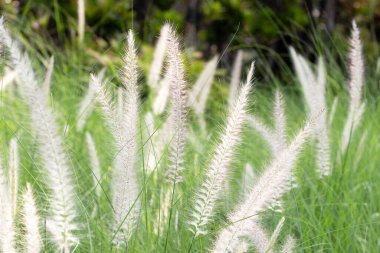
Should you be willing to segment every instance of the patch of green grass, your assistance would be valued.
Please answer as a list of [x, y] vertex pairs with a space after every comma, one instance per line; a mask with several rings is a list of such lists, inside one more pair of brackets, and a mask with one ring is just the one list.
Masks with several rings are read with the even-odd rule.
[[[319, 179], [316, 173], [314, 145], [311, 141], [297, 163], [296, 174], [298, 187], [292, 190], [283, 198], [285, 202], [284, 213], [280, 214], [270, 211], [265, 212], [262, 221], [271, 232], [282, 215], [286, 220], [280, 239], [291, 234], [297, 238], [297, 252], [376, 252], [379, 247], [380, 221], [380, 160], [378, 156], [380, 152], [380, 107], [376, 94], [367, 93], [365, 99], [367, 103], [365, 113], [359, 128], [352, 137], [346, 154], [339, 157], [340, 140], [344, 123], [347, 115], [348, 101], [345, 87], [344, 68], [330, 61], [327, 69], [328, 77], [328, 106], [336, 95], [340, 99], [330, 132], [333, 167], [331, 176]], [[139, 222], [127, 248], [119, 252], [164, 252], [166, 239], [168, 252], [188, 252], [191, 244], [191, 252], [207, 252], [219, 230], [227, 225], [226, 216], [241, 199], [239, 194], [244, 166], [247, 162], [252, 163], [257, 173], [261, 173], [271, 158], [269, 148], [257, 133], [247, 127], [242, 142], [237, 151], [229, 178], [230, 190], [220, 202], [215, 219], [210, 226], [210, 233], [193, 241], [186, 222], [192, 209], [193, 197], [204, 177], [204, 173], [225, 119], [228, 93], [228, 76], [223, 72], [216, 79], [207, 106], [206, 116], [208, 130], [207, 135], [201, 132], [194, 115], [190, 113], [190, 134], [197, 140], [187, 146], [184, 176], [185, 182], [177, 188], [174, 201], [172, 224], [169, 229], [165, 223], [162, 233], [154, 234], [154, 223], [163, 201], [160, 197], [164, 191], [164, 174], [159, 169], [149, 176], [141, 169], [139, 175], [141, 190], [141, 213]], [[116, 252], [111, 243], [112, 234], [110, 230], [112, 213], [109, 185], [114, 154], [109, 133], [98, 110], [91, 115], [83, 131], [77, 132], [75, 128], [78, 106], [87, 88], [90, 72], [98, 68], [96, 61], [78, 49], [67, 49], [62, 53], [55, 51], [56, 62], [52, 83], [50, 103], [57, 115], [74, 173], [81, 226], [79, 234], [81, 242], [75, 252]], [[22, 190], [28, 181], [33, 185], [41, 212], [45, 214], [47, 193], [36, 149], [36, 144], [28, 122], [28, 110], [18, 96], [17, 84], [0, 93], [0, 153], [6, 162], [8, 151], [8, 143], [13, 136], [17, 136], [20, 145], [21, 159], [21, 180]], [[282, 76], [289, 78], [257, 80], [257, 86], [252, 95], [251, 112], [270, 122], [274, 90], [275, 86], [280, 86], [284, 94], [289, 136], [293, 135], [302, 125], [307, 113], [302, 93], [290, 68], [284, 63]], [[102, 167], [102, 196], [98, 200], [95, 196], [85, 139], [85, 131], [90, 131], [95, 140]], [[142, 74], [141, 81], [141, 90], [143, 94], [142, 112], [148, 111], [152, 102]], [[192, 64], [193, 60], [189, 55], [187, 71], [190, 87], [196, 77], [195, 72], [200, 70], [202, 63]], [[140, 53], [142, 57], [141, 68], [145, 74], [149, 69], [151, 48], [143, 46]], [[117, 64], [108, 66], [107, 76], [113, 89], [118, 85], [118, 69]], [[36, 66], [41, 65], [42, 56], [30, 48]], [[144, 157], [144, 136], [140, 133], [140, 157]], [[272, 72], [265, 69], [265, 59], [258, 58], [258, 63], [263, 72]], [[54, 252], [54, 247], [47, 242], [45, 252]], [[367, 75], [367, 83], [376, 83], [375, 77]], [[39, 68], [37, 72], [42, 81], [44, 70]], [[144, 160], [139, 159], [139, 169], [144, 167]], [[360, 139], [366, 133], [364, 144], [360, 146]], [[142, 114], [140, 124], [144, 126]], [[43, 238], [46, 232], [43, 228]]]

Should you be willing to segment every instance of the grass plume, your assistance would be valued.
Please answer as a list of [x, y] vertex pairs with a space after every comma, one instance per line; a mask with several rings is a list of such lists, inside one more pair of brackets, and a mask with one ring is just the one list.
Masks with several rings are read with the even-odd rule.
[[138, 109], [139, 105], [138, 83], [137, 58], [133, 33], [130, 29], [127, 36], [127, 42], [126, 51], [123, 60], [122, 74], [121, 78], [125, 94], [123, 104], [123, 114], [120, 122], [118, 122], [119, 126], [119, 138], [116, 137], [116, 146], [117, 154], [115, 158], [112, 179], [112, 202], [114, 210], [114, 216], [113, 229], [115, 234], [113, 242], [118, 249], [127, 242], [128, 242], [136, 225], [140, 208], [139, 199], [139, 190], [136, 171], [137, 145]]
[[180, 48], [178, 39], [172, 27], [168, 36], [168, 61], [170, 73], [170, 88], [171, 110], [168, 120], [171, 130], [171, 138], [169, 156], [170, 163], [167, 172], [168, 180], [174, 183], [178, 183], [182, 181], [180, 173], [184, 168], [183, 165], [183, 160], [186, 137], [187, 115], [187, 103], [188, 99], [183, 62], [182, 63]]
[[241, 138], [240, 134], [242, 132], [248, 110], [249, 96], [249, 92], [251, 91], [254, 68], [254, 63], [252, 63], [245, 84], [241, 87], [238, 98], [235, 102], [235, 106], [230, 110], [225, 128], [220, 138], [220, 141], [216, 149], [206, 172], [206, 178], [202, 184], [200, 189], [196, 195], [195, 203], [192, 212], [189, 224], [195, 237], [201, 234], [206, 234], [207, 230], [206, 226], [212, 218], [216, 203], [224, 184], [227, 179], [229, 167], [233, 157], [235, 149]]
[[11, 196], [5, 175], [4, 174], [4, 170], [2, 166], [2, 162], [0, 158], [0, 214], [1, 212], [0, 219], [0, 248], [3, 252], [16, 253], [15, 230], [15, 225], [12, 208], [12, 201], [10, 197]]
[[23, 196], [23, 223], [25, 227], [25, 251], [29, 253], [37, 253], [41, 252], [42, 246], [42, 241], [40, 233], [40, 218], [38, 213], [37, 208], [33, 194], [32, 188], [31, 188], [30, 184], [27, 184], [26, 190]]
[[341, 152], [343, 155], [346, 151], [351, 137], [360, 123], [363, 112], [365, 107], [365, 103], [361, 101], [363, 91], [364, 81], [364, 62], [362, 54], [362, 44], [360, 38], [360, 32], [354, 20], [352, 24], [352, 29], [350, 41], [349, 66], [349, 81], [348, 85], [350, 98], [349, 110], [346, 122], [343, 131], [341, 141]]
[[240, 236], [250, 230], [252, 223], [258, 219], [258, 214], [267, 208], [270, 203], [280, 197], [289, 189], [287, 185], [291, 177], [291, 173], [297, 158], [307, 138], [311, 135], [314, 130], [313, 121], [309, 121], [301, 131], [297, 134], [292, 142], [285, 151], [277, 155], [276, 157], [264, 172], [243, 202], [241, 202], [229, 216], [230, 225], [221, 231], [216, 240], [212, 252], [233, 252], [238, 244]]
[[[290, 46], [290, 51], [297, 75], [302, 87], [311, 115], [318, 113], [318, 111], [327, 107], [326, 102], [326, 74], [322, 58], [319, 56], [316, 73], [313, 72], [309, 63]], [[328, 117], [327, 110], [324, 110], [317, 123], [315, 137], [317, 141], [317, 152], [316, 156], [318, 169], [317, 170], [320, 177], [326, 176], [331, 174], [330, 150]]]

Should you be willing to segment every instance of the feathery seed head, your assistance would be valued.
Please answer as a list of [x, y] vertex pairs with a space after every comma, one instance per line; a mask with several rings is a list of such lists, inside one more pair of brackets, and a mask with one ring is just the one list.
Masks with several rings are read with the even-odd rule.
[[118, 114], [115, 108], [113, 100], [111, 95], [107, 89], [104, 83], [100, 80], [99, 76], [98, 76], [94, 74], [90, 74], [90, 87], [92, 86], [96, 92], [96, 99], [100, 105], [107, 124], [110, 129], [111, 132], [114, 137], [115, 141], [119, 140], [121, 137], [121, 133], [120, 126], [118, 118]]
[[280, 91], [276, 89], [275, 97], [274, 110], [275, 132], [276, 146], [276, 150], [274, 154], [274, 155], [279, 153], [286, 149], [287, 144], [286, 135], [286, 118], [284, 104], [282, 95]]
[[349, 72], [350, 76], [349, 87], [350, 94], [353, 105], [358, 109], [362, 93], [362, 89], [364, 84], [364, 65], [362, 53], [362, 44], [360, 38], [360, 32], [357, 26], [355, 20], [352, 23], [352, 31], [350, 41], [349, 65]]
[[228, 103], [230, 107], [233, 106], [234, 102], [237, 97], [239, 89], [240, 78], [241, 76], [241, 71], [243, 63], [243, 51], [241, 50], [239, 50], [235, 58], [231, 75], [230, 88], [229, 94]]
[[276, 157], [258, 180], [246, 198], [235, 210], [229, 217], [231, 225], [221, 231], [214, 246], [213, 252], [231, 252], [237, 244], [239, 237], [247, 231], [248, 231], [253, 221], [257, 220], [259, 212], [265, 210], [271, 202], [279, 198], [289, 189], [287, 185], [291, 177], [291, 173], [295, 162], [307, 138], [313, 133], [315, 125], [315, 118], [313, 118], [307, 122], [304, 127], [295, 137], [286, 150]]
[[283, 246], [282, 247], [280, 252], [283, 253], [293, 253], [294, 251], [295, 246], [296, 242], [296, 241], [293, 236], [288, 236]]
[[214, 77], [218, 62], [218, 56], [214, 56], [206, 65], [203, 70], [196, 82], [194, 86], [189, 95], [189, 106], [192, 106], [198, 115], [202, 115], [205, 111], [207, 99], [213, 82], [214, 81]]
[[15, 228], [14, 219], [12, 211], [12, 201], [10, 197], [9, 187], [6, 179], [4, 174], [4, 170], [2, 166], [2, 162], [0, 157], [0, 217], [0, 249], [3, 252], [16, 253], [15, 232]]
[[230, 109], [225, 128], [220, 138], [220, 142], [217, 146], [206, 173], [206, 178], [197, 194], [194, 206], [189, 223], [194, 236], [207, 233], [206, 225], [209, 223], [213, 216], [213, 211], [227, 177], [230, 164], [233, 157], [235, 148], [241, 139], [240, 135], [247, 116], [249, 96], [252, 85], [254, 65], [252, 62], [245, 84], [241, 87], [239, 95], [235, 102], [234, 107]]
[[342, 154], [346, 152], [350, 138], [355, 131], [361, 120], [362, 115], [365, 107], [365, 103], [361, 101], [363, 91], [364, 81], [364, 62], [362, 54], [362, 44], [360, 38], [360, 33], [355, 21], [353, 21], [350, 41], [349, 64], [349, 84], [350, 104], [349, 111], [345, 125], [343, 130], [341, 142], [341, 152]]
[[270, 148], [273, 156], [282, 152], [287, 147], [286, 130], [286, 120], [284, 104], [281, 93], [278, 89], [275, 94], [274, 109], [273, 113], [274, 117], [275, 126], [273, 130], [266, 126], [266, 124], [260, 120], [260, 119], [253, 115], [249, 115], [247, 118], [249, 125], [253, 128], [259, 133], [260, 133], [264, 140], [266, 141]]
[[90, 167], [92, 171], [93, 180], [95, 188], [95, 192], [98, 198], [100, 197], [101, 191], [101, 187], [99, 186], [101, 178], [100, 164], [95, 145], [94, 141], [90, 133], [86, 131], [86, 141], [89, 155], [90, 159]]
[[171, 73], [170, 75], [171, 70], [168, 68], [163, 79], [159, 81], [160, 86], [155, 100], [153, 104], [153, 112], [157, 115], [162, 114], [164, 111], [166, 107], [168, 98], [170, 94], [170, 82], [169, 78], [171, 77]]
[[39, 231], [40, 221], [40, 217], [39, 217], [32, 189], [28, 182], [26, 191], [23, 196], [23, 220], [25, 228], [25, 234], [26, 246], [25, 251], [29, 253], [37, 253], [41, 252], [42, 244], [41, 236]]
[[169, 32], [171, 30], [171, 26], [167, 23], [166, 22], [161, 29], [160, 35], [156, 45], [152, 63], [150, 67], [148, 79], [148, 83], [152, 88], [157, 89], [159, 85], [160, 76], [164, 62], [165, 56], [167, 49], [167, 47]]
[[[77, 122], [76, 127], [77, 131], [81, 131], [85, 125], [87, 120], [91, 114], [94, 108], [97, 91], [95, 87], [92, 75], [90, 77], [89, 86], [85, 95], [80, 104], [77, 115]], [[97, 75], [99, 82], [102, 82], [104, 78], [105, 72], [105, 68], [103, 68]]]
[[10, 191], [12, 203], [13, 216], [14, 218], [16, 214], [17, 204], [18, 193], [19, 171], [19, 157], [18, 148], [17, 137], [11, 139], [10, 143], [9, 160], [9, 168], [8, 175], [9, 181], [8, 179]]
[[138, 71], [137, 70], [138, 66], [137, 59], [137, 55], [135, 46], [135, 42], [133, 33], [132, 29], [128, 31], [127, 40], [126, 51], [124, 56], [123, 59], [124, 66], [123, 67], [122, 78], [122, 82], [123, 86], [127, 89], [131, 89], [134, 90], [130, 92], [137, 92]]
[[[322, 57], [318, 57], [317, 73], [313, 72], [310, 65], [305, 58], [295, 52], [294, 48], [290, 47], [290, 51], [297, 75], [298, 78], [302, 86], [303, 90], [311, 115], [318, 113], [322, 108], [326, 108], [326, 75]], [[326, 176], [331, 173], [330, 154], [329, 131], [326, 111], [324, 111], [318, 119], [317, 125], [314, 136], [317, 141], [317, 170], [320, 177]]]
[[282, 217], [278, 223], [270, 239], [270, 242], [266, 251], [267, 252], [271, 251], [271, 250], [274, 246], [278, 238], [283, 226], [285, 221], [285, 217]]
[[171, 182], [179, 182], [183, 180], [179, 172], [184, 169], [183, 164], [183, 159], [185, 146], [187, 127], [187, 93], [186, 82], [184, 76], [184, 66], [181, 58], [181, 54], [178, 39], [172, 27], [169, 29], [168, 42], [168, 58], [170, 74], [170, 84], [171, 112], [168, 119], [170, 124], [172, 138], [169, 157], [170, 163], [168, 167], [167, 174], [168, 180]]
[[132, 235], [138, 220], [140, 207], [139, 190], [136, 168], [137, 153], [138, 117], [139, 104], [138, 81], [138, 71], [136, 50], [134, 44], [133, 32], [130, 29], [127, 39], [127, 49], [123, 61], [124, 61], [122, 77], [122, 82], [125, 89], [125, 95], [121, 96], [122, 100], [120, 104], [122, 112], [120, 118], [111, 103], [111, 101], [105, 103], [107, 108], [105, 112], [115, 118], [114, 128], [111, 132], [115, 140], [117, 154], [114, 160], [112, 180], [112, 203], [114, 212], [113, 229], [114, 234], [113, 243], [118, 249], [127, 243]]
[[49, 60], [49, 62], [47, 67], [45, 77], [42, 86], [42, 88], [46, 96], [48, 96], [50, 92], [51, 83], [52, 73], [53, 75], [54, 61], [54, 56], [51, 56]]

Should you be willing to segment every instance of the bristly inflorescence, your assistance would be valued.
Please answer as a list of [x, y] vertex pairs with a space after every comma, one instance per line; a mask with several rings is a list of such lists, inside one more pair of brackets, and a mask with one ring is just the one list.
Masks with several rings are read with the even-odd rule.
[[234, 61], [231, 75], [230, 86], [228, 101], [228, 102], [229, 107], [233, 107], [234, 103], [238, 96], [239, 90], [239, 86], [241, 78], [241, 72], [243, 64], [243, 51], [239, 49], [236, 56]]
[[[77, 120], [76, 127], [77, 131], [81, 131], [84, 127], [94, 108], [95, 102], [96, 91], [95, 87], [96, 87], [93, 83], [92, 77], [90, 77], [89, 86], [86, 92], [86, 94], [83, 98], [79, 106], [77, 116]], [[102, 69], [96, 76], [100, 83], [103, 82], [104, 77], [105, 73], [105, 69]]]
[[194, 85], [194, 86], [189, 95], [189, 106], [193, 107], [195, 112], [198, 116], [202, 116], [205, 112], [207, 99], [209, 95], [214, 78], [217, 67], [218, 61], [218, 56], [214, 56], [206, 65]]
[[363, 91], [364, 83], [364, 62], [362, 54], [362, 44], [360, 38], [360, 32], [354, 20], [352, 26], [352, 30], [350, 42], [349, 65], [349, 79], [348, 86], [349, 90], [350, 100], [349, 110], [347, 118], [343, 131], [341, 141], [341, 153], [343, 154], [347, 151], [348, 145], [353, 134], [360, 123], [362, 115], [364, 111], [365, 107], [365, 103], [361, 101]]
[[32, 253], [37, 253], [41, 252], [42, 246], [42, 241], [40, 231], [40, 217], [38, 213], [36, 204], [32, 189], [30, 184], [27, 184], [26, 190], [23, 196], [23, 221], [25, 228], [25, 240], [26, 244], [25, 248], [25, 252]]
[[168, 37], [171, 29], [170, 25], [167, 23], [162, 26], [160, 33], [155, 49], [153, 57], [153, 60], [151, 64], [149, 73], [148, 78], [148, 85], [150, 85], [157, 92], [160, 85], [161, 72], [163, 67], [166, 53], [168, 49]]
[[[326, 77], [325, 68], [323, 63], [323, 59], [319, 57], [316, 71], [314, 72], [306, 59], [299, 54], [290, 46], [290, 53], [293, 61], [297, 76], [301, 84], [311, 115], [315, 114], [319, 111], [327, 108], [326, 101]], [[330, 150], [329, 135], [329, 128], [327, 116], [327, 110], [324, 110], [322, 114], [319, 118], [316, 126], [315, 137], [317, 141], [317, 152], [316, 156], [317, 164], [317, 171], [320, 177], [326, 176], [331, 174]]]
[[111, 133], [114, 137], [115, 141], [116, 156], [114, 160], [112, 180], [112, 203], [114, 212], [113, 231], [113, 243], [118, 249], [129, 241], [137, 222], [140, 207], [139, 200], [139, 191], [136, 168], [137, 148], [138, 111], [139, 105], [138, 81], [137, 58], [133, 33], [130, 29], [128, 33], [126, 51], [123, 60], [123, 64], [121, 78], [125, 94], [122, 96], [121, 109], [123, 113], [118, 115], [113, 106], [112, 102], [106, 93], [100, 89], [100, 93], [105, 115], [110, 119], [114, 119], [114, 123], [108, 122], [114, 126]]
[[187, 129], [187, 110], [188, 98], [185, 78], [184, 67], [181, 57], [179, 42], [173, 28], [171, 26], [168, 37], [168, 61], [169, 67], [170, 93], [171, 109], [168, 121], [170, 128], [170, 146], [168, 158], [169, 158], [169, 163], [167, 173], [167, 177], [169, 181], [178, 183], [182, 181], [182, 177], [180, 173], [184, 168], [184, 155]]
[[2, 166], [2, 161], [0, 157], [0, 214], [1, 212], [0, 219], [0, 248], [3, 252], [16, 253], [16, 246], [15, 235], [16, 237], [15, 228], [15, 221], [12, 212], [12, 201], [10, 197], [11, 196], [5, 175], [4, 174], [4, 170]]
[[259, 178], [257, 182], [245, 199], [235, 209], [229, 216], [229, 220], [231, 224], [221, 231], [217, 238], [212, 252], [233, 252], [239, 241], [239, 237], [249, 231], [258, 218], [258, 214], [269, 206], [272, 202], [280, 197], [289, 189], [287, 185], [291, 177], [291, 173], [297, 158], [307, 138], [311, 135], [314, 130], [314, 120], [308, 122], [304, 128], [299, 132], [284, 152], [283, 152], [273, 160], [269, 167], [265, 170], [263, 175]]
[[[273, 160], [282, 153], [286, 149], [288, 145], [287, 141], [286, 128], [286, 121], [285, 106], [283, 98], [281, 92], [277, 89], [275, 93], [275, 98], [273, 108], [273, 113], [274, 129], [271, 128], [254, 115], [248, 116], [248, 121], [251, 127], [255, 129], [262, 137], [267, 143], [271, 150]], [[271, 203], [270, 209], [277, 212], [283, 212], [283, 204], [280, 200], [276, 200]], [[297, 186], [296, 182], [296, 178], [292, 175], [291, 179], [288, 184], [288, 188], [290, 189]]]
[[10, 142], [9, 155], [9, 167], [8, 171], [9, 185], [9, 191], [11, 195], [12, 205], [12, 210], [13, 216], [15, 219], [17, 207], [17, 203], [19, 187], [19, 169], [20, 165], [19, 164], [20, 162], [18, 146], [17, 137], [13, 137]]
[[257, 131], [266, 142], [271, 150], [272, 156], [273, 157], [280, 153], [287, 147], [286, 130], [286, 122], [285, 107], [281, 92], [278, 90], [276, 90], [275, 97], [273, 114], [274, 116], [273, 118], [275, 123], [274, 130], [268, 126], [260, 119], [256, 115], [251, 115], [247, 116], [247, 120], [250, 126]]
[[208, 233], [207, 232], [206, 226], [212, 218], [217, 199], [219, 198], [220, 192], [226, 180], [227, 180], [229, 167], [234, 155], [234, 151], [237, 145], [241, 140], [241, 135], [248, 111], [249, 95], [252, 87], [252, 83], [254, 68], [254, 63], [252, 63], [245, 84], [241, 87], [238, 98], [235, 102], [235, 106], [230, 111], [227, 120], [226, 126], [220, 138], [220, 141], [216, 149], [206, 172], [206, 177], [199, 190], [196, 197], [194, 206], [189, 223], [191, 230], [195, 236]]
[[100, 197], [101, 191], [100, 182], [102, 178], [101, 177], [101, 171], [99, 158], [97, 152], [95, 145], [95, 143], [92, 136], [89, 132], [86, 132], [86, 140], [87, 146], [90, 162], [90, 167], [92, 171], [94, 184], [95, 192], [98, 198]]

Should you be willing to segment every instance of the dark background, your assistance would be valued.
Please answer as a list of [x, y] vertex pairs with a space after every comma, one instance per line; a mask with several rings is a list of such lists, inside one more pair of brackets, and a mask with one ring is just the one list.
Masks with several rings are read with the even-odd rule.
[[[124, 32], [133, 27], [141, 44], [153, 45], [164, 22], [172, 22], [183, 36], [184, 47], [195, 49], [200, 59], [207, 59], [215, 53], [223, 54], [222, 63], [230, 62], [236, 50], [241, 48], [248, 50], [253, 49], [264, 54], [268, 65], [274, 69], [279, 68], [277, 58], [287, 59], [289, 45], [293, 45], [305, 54], [314, 55], [318, 53], [339, 59], [345, 52], [352, 20], [356, 20], [361, 30], [368, 60], [375, 62], [379, 56], [377, 39], [380, 35], [380, 0], [310, 0], [306, 1], [294, 0], [265, 0], [261, 1], [249, 0], [144, 0], [127, 1], [106, 0], [85, 0], [86, 8], [86, 46], [104, 54], [118, 41], [123, 41]], [[77, 0], [36, 0], [22, 1], [0, 0], [2, 10], [9, 22], [23, 28], [20, 33], [27, 37], [37, 33], [46, 41], [50, 41], [57, 47], [65, 48], [74, 46], [77, 32]], [[337, 48], [344, 50], [333, 50]]]

